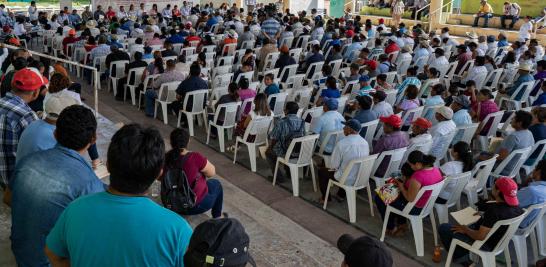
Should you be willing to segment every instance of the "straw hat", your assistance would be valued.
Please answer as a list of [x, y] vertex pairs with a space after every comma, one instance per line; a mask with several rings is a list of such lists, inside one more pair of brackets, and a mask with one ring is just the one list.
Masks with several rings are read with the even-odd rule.
[[521, 70], [527, 71], [530, 72], [532, 68], [530, 64], [528, 64], [522, 63], [524, 64], [520, 64], [518, 69]]
[[98, 25], [97, 24], [95, 20], [90, 20], [88, 21], [87, 21], [85, 25], [86, 25], [87, 28], [92, 29], [90, 28], [94, 28]]

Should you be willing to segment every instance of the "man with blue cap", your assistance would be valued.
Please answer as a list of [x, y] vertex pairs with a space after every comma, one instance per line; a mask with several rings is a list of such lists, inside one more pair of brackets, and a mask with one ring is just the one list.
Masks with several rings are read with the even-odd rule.
[[[325, 167], [321, 167], [318, 172], [319, 180], [319, 184], [322, 195], [321, 201], [325, 201], [328, 184], [330, 179], [338, 181], [342, 176], [345, 169], [349, 163], [353, 160], [365, 157], [369, 155], [369, 146], [366, 140], [360, 136], [361, 124], [357, 119], [351, 119], [346, 122], [342, 122], [343, 126], [343, 132], [345, 137], [338, 141], [334, 148], [329, 162], [325, 162]], [[345, 184], [350, 185], [354, 184], [357, 177], [358, 167], [355, 165], [346, 178]], [[345, 199], [345, 194], [344, 190], [340, 189], [337, 194], [338, 198]]]
[[[340, 112], [338, 112], [338, 100], [335, 98], [323, 98], [323, 109], [324, 113], [318, 118], [311, 123], [311, 132], [318, 134], [320, 134], [318, 143], [321, 145], [325, 137], [329, 132], [338, 131], [343, 128], [342, 122], [346, 121], [345, 120]], [[327, 143], [323, 153], [326, 155], [330, 155], [334, 148], [335, 142], [335, 138], [331, 138]]]
[[372, 93], [376, 91], [371, 87], [370, 82], [371, 78], [367, 75], [361, 75], [359, 78], [359, 82], [360, 88], [358, 91], [354, 92], [352, 92], [353, 96], [370, 96], [371, 92]]

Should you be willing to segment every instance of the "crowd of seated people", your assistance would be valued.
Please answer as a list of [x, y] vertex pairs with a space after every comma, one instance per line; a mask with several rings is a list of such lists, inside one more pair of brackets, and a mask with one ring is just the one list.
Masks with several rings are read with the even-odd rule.
[[[187, 150], [191, 133], [185, 130], [193, 122], [181, 116], [180, 126], [170, 134], [171, 149], [166, 154], [163, 138], [156, 129], [134, 124], [123, 126], [111, 139], [105, 161], [110, 175], [108, 186], [95, 176], [94, 169], [101, 165], [96, 146], [97, 125], [93, 112], [82, 105], [81, 84], [72, 81], [75, 74], [67, 66], [44, 57], [33, 56], [23, 47], [32, 47], [33, 38], [39, 38], [39, 50], [98, 68], [104, 81], [117, 82], [116, 103], [123, 106], [129, 83], [143, 96], [145, 116], [157, 116], [156, 101], [166, 101], [162, 93], [165, 83], [177, 83], [164, 120], [203, 104], [207, 119], [218, 126], [229, 122], [227, 106], [238, 105], [233, 134], [242, 139], [258, 120], [270, 119], [263, 159], [269, 164], [273, 179], [282, 182], [300, 179], [278, 159], [323, 153], [310, 159], [309, 164], [316, 164], [321, 204], [331, 198], [348, 199], [343, 189], [330, 191], [330, 180], [352, 186], [360, 179], [373, 177], [368, 185], [373, 189], [381, 189], [385, 180], [400, 171], [401, 175], [389, 185], [397, 188], [398, 199], [388, 202], [377, 193], [372, 200], [383, 218], [391, 208], [402, 210], [412, 204], [409, 216], [426, 212], [430, 203], [445, 204], [455, 192], [452, 176], [471, 171], [479, 164], [493, 159], [493, 174], [483, 190], [491, 190], [489, 205], [481, 198], [477, 205], [483, 213], [482, 220], [468, 226], [442, 224], [438, 231], [447, 252], [454, 238], [467, 242], [485, 240], [497, 221], [526, 216], [519, 228], [525, 228], [534, 220], [523, 209], [545, 202], [543, 146], [535, 145], [546, 138], [542, 129], [546, 120], [546, 59], [543, 44], [525, 35], [511, 44], [503, 33], [463, 40], [450, 36], [448, 27], [427, 34], [420, 24], [409, 28], [402, 23], [389, 27], [360, 17], [326, 18], [312, 11], [309, 17], [304, 10], [296, 15], [259, 4], [250, 13], [236, 7], [195, 6], [186, 3], [160, 10], [155, 4], [150, 11], [143, 4], [139, 8], [108, 7], [106, 12], [100, 6], [93, 12], [87, 9], [82, 15], [64, 10], [49, 17], [31, 4], [28, 16], [17, 19], [17, 26], [4, 17], [4, 6], [0, 4], [0, 21], [6, 46], [1, 45], [0, 182], [4, 191], [4, 201], [12, 208], [12, 249], [19, 265], [97, 262], [98, 265], [141, 265], [151, 260], [165, 266], [201, 266], [205, 259], [213, 267], [218, 256], [215, 251], [205, 251], [199, 242], [222, 242], [219, 240], [205, 240], [202, 233], [229, 226], [240, 244], [226, 244], [243, 248], [232, 266], [253, 263], [246, 250], [248, 238], [237, 219], [227, 218], [223, 211], [223, 189], [213, 164], [203, 154]], [[183, 171], [196, 198], [191, 208], [178, 213], [189, 216], [211, 211], [212, 219], [193, 229], [182, 217], [145, 198], [154, 181], [168, 179], [168, 173]], [[343, 266], [360, 266], [374, 257], [382, 266], [392, 266], [392, 259], [384, 245], [371, 238], [343, 236], [337, 244], [345, 256]], [[386, 222], [386, 235], [404, 236], [409, 228], [404, 217], [391, 214]], [[370, 177], [360, 177], [352, 162], [374, 155], [383, 160], [371, 165]], [[498, 229], [487, 241], [484, 249], [492, 249], [506, 232]], [[295, 143], [310, 136], [315, 138], [311, 153]], [[194, 90], [209, 90], [203, 103], [194, 103]], [[209, 137], [222, 140], [226, 132], [211, 127]], [[453, 260], [467, 262], [465, 250], [454, 251]], [[420, 192], [435, 185], [445, 185], [442, 193]], [[155, 225], [154, 230], [142, 231], [141, 224]], [[91, 83], [92, 72], [83, 72]], [[469, 186], [468, 190], [476, 192], [483, 189]], [[156, 242], [140, 243], [135, 241], [146, 239]], [[214, 264], [205, 255], [214, 255]]]

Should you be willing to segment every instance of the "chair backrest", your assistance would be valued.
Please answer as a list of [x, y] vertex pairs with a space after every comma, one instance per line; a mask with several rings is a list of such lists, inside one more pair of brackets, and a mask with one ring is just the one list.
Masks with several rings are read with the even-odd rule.
[[234, 61], [234, 56], [223, 56], [218, 59], [216, 66], [232, 65]]
[[128, 73], [127, 80], [127, 84], [131, 86], [136, 86], [140, 84], [142, 79], [143, 74], [146, 68], [147, 67], [139, 67], [141, 68], [136, 68], [130, 69], [130, 71]]
[[499, 111], [497, 112], [488, 114], [482, 122], [480, 128], [483, 129], [483, 127], [489, 124], [489, 121], [491, 121], [490, 126], [486, 135], [484, 136], [489, 137], [493, 137], [498, 129], [498, 126], [503, 117], [504, 111]]
[[299, 142], [300, 145], [300, 150], [298, 156], [295, 161], [295, 164], [312, 164], [312, 160], [313, 152], [315, 145], [316, 140], [317, 142], [319, 135], [315, 134], [292, 139], [290, 144], [285, 155], [285, 159], [288, 163], [290, 160], [290, 156], [294, 153], [292, 153], [294, 149]]
[[453, 61], [455, 62], [451, 62], [448, 67], [447, 70], [446, 74], [444, 76], [440, 76], [440, 78], [442, 81], [446, 80], [450, 81], [452, 80], [456, 70], [457, 65], [457, 61]]
[[224, 74], [216, 75], [213, 80], [212, 87], [212, 88], [223, 87], [227, 87], [232, 79], [234, 74], [232, 73], [228, 73]]
[[413, 65], [414, 66], [418, 66], [418, 72], [422, 72], [424, 68], [424, 65], [428, 62], [429, 56], [430, 55], [425, 55], [427, 56], [422, 56], [416, 59]]
[[436, 109], [442, 106], [444, 106], [444, 104], [437, 104], [439, 105], [426, 106], [425, 105], [422, 113], [421, 116], [432, 122], [434, 125], [436, 122], [436, 120], [434, 115]]
[[388, 72], [384, 74], [387, 76], [386, 81], [387, 83], [392, 84], [393, 84], [396, 77], [397, 73], [396, 71], [391, 71], [393, 72]]
[[[514, 178], [518, 174], [519, 170], [527, 158], [527, 157], [531, 151], [532, 145], [528, 147], [514, 150], [500, 163], [497, 166], [493, 171], [493, 174], [500, 176], [500, 175], [509, 177]], [[511, 164], [511, 169], [505, 170], [508, 164], [512, 162], [513, 160], [517, 160], [515, 164]]]
[[243, 100], [240, 108], [239, 113], [237, 117], [239, 119], [244, 112], [246, 111], [248, 112], [254, 108], [254, 97], [250, 98], [248, 98]]
[[407, 146], [402, 148], [392, 150], [384, 151], [380, 154], [377, 160], [375, 161], [373, 169], [372, 175], [376, 175], [375, 174], [380, 165], [387, 156], [390, 156], [389, 163], [388, 161], [388, 166], [385, 172], [384, 177], [387, 177], [392, 173], [397, 170], [399, 170], [403, 158], [406, 151], [407, 151]]
[[289, 51], [289, 55], [293, 58], [294, 58], [295, 62], [299, 62], [300, 61], [300, 57], [302, 52], [302, 49], [300, 48], [294, 48]]
[[329, 62], [330, 67], [331, 65], [332, 70], [332, 74], [336, 77], [336, 73], [338, 73], [341, 67], [342, 63], [342, 59], [337, 59], [339, 60], [333, 60]]
[[[361, 125], [361, 129], [360, 134], [367, 142], [369, 146], [372, 146], [374, 134], [375, 134], [377, 127], [379, 123], [379, 121], [378, 119], [366, 123], [362, 123]], [[365, 132], [365, 133], [363, 136], [362, 134]]]
[[533, 216], [534, 216], [533, 220], [524, 228], [522, 233], [521, 234], [521, 235], [526, 236], [532, 231], [533, 231], [535, 227], [538, 223], [543, 217], [546, 211], [546, 202], [545, 202], [537, 204], [533, 205], [532, 205], [526, 208], [527, 212], [526, 217]]
[[[490, 72], [489, 72], [482, 87], [483, 88], [490, 88], [492, 89], [497, 88], [498, 83], [501, 77], [504, 70], [503, 68], [498, 68]], [[486, 84], [490, 82], [492, 83], [489, 85]]]
[[410, 144], [407, 149], [401, 162], [407, 162], [407, 159], [410, 153], [417, 150], [422, 152], [425, 154], [429, 154], [434, 140], [430, 139], [424, 142]]
[[451, 183], [455, 183], [451, 190], [450, 195], [445, 204], [448, 208], [454, 205], [459, 201], [461, 194], [465, 187], [468, 183], [472, 176], [472, 172], [471, 171], [467, 171], [467, 172], [451, 175], [447, 177], [446, 176], [445, 183], [446, 185]]
[[[353, 80], [355, 81], [350, 81], [346, 83], [343, 89], [342, 93], [343, 95], [347, 94], [351, 94], [354, 90], [355, 92], [358, 90], [359, 82], [358, 80]], [[358, 89], [356, 90], [355, 90], [355, 86]]]
[[457, 126], [457, 134], [461, 133], [461, 139], [457, 141], [462, 141], [468, 144], [471, 144], [473, 137], [479, 125], [479, 123], [474, 123], [470, 124]]
[[320, 74], [321, 74], [321, 70], [324, 63], [325, 62], [316, 62], [309, 65], [306, 73], [305, 76], [306, 80], [307, 79], [315, 80], [315, 77]]
[[241, 80], [240, 79], [244, 77], [248, 79], [249, 82], [252, 82], [254, 74], [254, 71], [250, 71], [246, 72], [240, 73], [235, 82], [237, 83]]
[[280, 52], [271, 52], [266, 56], [264, 66], [264, 70], [273, 69], [275, 64], [277, 60], [280, 55]]
[[393, 89], [394, 90], [385, 90], [384, 92], [386, 93], [386, 97], [385, 101], [393, 106], [395, 105], [396, 100], [398, 91]]
[[325, 149], [329, 142], [333, 139], [334, 141], [333, 145], [335, 146], [336, 143], [343, 138], [344, 134], [343, 130], [336, 130], [338, 131], [333, 131], [327, 132], [324, 138], [320, 144], [317, 144], [320, 146], [318, 154], [322, 155], [323, 154]]
[[232, 56], [234, 55], [237, 48], [237, 43], [231, 43], [229, 44], [225, 44], [223, 48], [224, 55], [228, 56]]
[[[207, 89], [202, 89], [204, 90], [199, 90], [191, 91], [185, 94], [185, 96], [183, 104], [183, 110], [189, 112], [203, 112], [205, 109], [206, 105], [206, 101], [209, 90]], [[192, 109], [188, 111], [188, 103], [193, 103], [192, 104]], [[192, 101], [190, 102], [189, 101], [191, 95], [191, 97]]]
[[429, 215], [433, 208], [436, 200], [443, 188], [445, 180], [443, 180], [433, 185], [425, 186], [421, 187], [414, 200], [414, 201], [407, 203], [402, 212], [409, 215], [411, 211], [417, 203], [426, 192], [430, 192], [430, 197], [418, 216], [420, 217], [424, 217]]
[[517, 230], [518, 230], [520, 224], [526, 216], [528, 212], [526, 211], [519, 216], [509, 219], [497, 221], [486, 236], [484, 240], [478, 240], [473, 242], [472, 247], [478, 251], [493, 235], [493, 234], [497, 232], [501, 227], [506, 228], [504, 235], [500, 239], [494, 248], [491, 249], [491, 253], [498, 254], [504, 251], [507, 246]]
[[409, 58], [401, 61], [398, 65], [397, 69], [397, 73], [401, 75], [406, 75], [407, 71], [407, 70], [411, 64], [411, 58]]
[[291, 79], [289, 78], [293, 76], [296, 74], [298, 66], [300, 65], [296, 64], [292, 64], [294, 65], [289, 65], [284, 67], [283, 69], [277, 77], [281, 79], [281, 82], [285, 82]]
[[268, 96], [268, 103], [271, 103], [272, 100], [275, 99], [275, 102], [272, 111], [275, 117], [279, 117], [283, 115], [284, 115], [284, 108], [285, 104], [288, 94], [284, 92], [279, 92], [281, 93], [273, 94]]
[[[237, 113], [239, 109], [240, 102], [236, 102], [238, 103], [227, 103], [218, 105], [218, 106], [215, 112], [214, 118], [214, 122], [222, 121], [223, 118], [223, 122], [221, 126], [228, 127], [234, 127], [236, 122]], [[220, 119], [220, 115], [223, 110], [224, 112], [224, 117]]]
[[280, 46], [278, 47], [283, 47], [281, 46], [285, 45], [289, 48], [293, 47], [292, 46], [292, 42], [293, 44], [294, 37], [290, 36], [286, 36], [288, 37], [283, 37], [280, 42]]
[[[197, 61], [198, 55], [199, 54], [187, 54], [185, 57], [185, 62], [188, 63], [192, 63], [196, 61]], [[183, 48], [182, 51], [183, 52], [186, 48]]]
[[170, 82], [161, 84], [158, 95], [158, 100], [164, 102], [170, 103], [176, 101], [176, 90], [181, 81], [177, 81], [173, 82]]
[[302, 114], [302, 119], [305, 121], [306, 125], [306, 130], [308, 130], [309, 125], [313, 123], [315, 119], [320, 117], [324, 112], [323, 107], [316, 107], [308, 109]]
[[202, 52], [208, 53], [216, 51], [216, 46], [214, 45], [210, 45], [206, 46], [203, 46], [201, 52]]
[[495, 155], [491, 158], [483, 161], [477, 162], [472, 171], [472, 176], [475, 181], [476, 179], [476, 189], [474, 190], [482, 189], [486, 190], [485, 189], [486, 184], [496, 162], [498, 155]]
[[232, 69], [232, 66], [230, 65], [225, 65], [223, 66], [218, 66], [212, 69], [212, 77], [216, 77], [217, 75], [221, 75], [230, 73]]
[[[342, 175], [339, 179], [340, 183], [357, 188], [361, 188], [365, 187], [369, 185], [369, 179], [371, 175], [372, 168], [379, 154], [374, 154], [368, 156], [356, 159], [351, 160], [344, 170]], [[352, 184], [346, 184], [346, 180], [349, 175], [356, 167], [356, 178]]]
[[126, 76], [125, 75], [125, 68], [128, 63], [129, 65], [129, 61], [127, 60], [118, 60], [120, 61], [115, 61], [111, 62], [111, 69], [113, 70], [111, 73], [115, 74], [110, 77], [119, 78]]
[[268, 131], [272, 122], [273, 118], [269, 116], [270, 117], [264, 117], [252, 119], [247, 127], [243, 136], [243, 140], [246, 142], [249, 142], [249, 136], [254, 136], [253, 141], [249, 143], [262, 144], [267, 141], [267, 137]]
[[338, 98], [338, 107], [337, 111], [342, 114], [345, 108], [345, 106], [349, 98], [349, 95], [343, 95]]
[[529, 95], [533, 89], [534, 81], [528, 81], [530, 82], [525, 82], [519, 85], [519, 86], [516, 90], [511, 96], [510, 98], [511, 100], [515, 100], [521, 94], [520, 102], [521, 101], [527, 101], [527, 100], [529, 97]]
[[219, 100], [220, 97], [224, 95], [228, 94], [228, 87], [219, 87], [212, 89], [210, 100], [212, 101], [215, 100]]
[[[536, 141], [525, 163], [527, 163], [531, 160], [530, 164], [524, 164], [525, 166], [529, 166], [531, 170], [532, 169], [536, 168], [535, 167], [541, 159], [543, 159], [546, 153], [546, 139]], [[538, 152], [537, 156], [535, 158], [531, 159], [531, 157], [534, 153]]]
[[250, 49], [254, 48], [255, 44], [255, 40], [245, 40], [247, 41], [243, 41], [241, 45], [241, 49]]
[[291, 76], [290, 76], [288, 80], [287, 81], [288, 87], [296, 89], [303, 87], [303, 84], [305, 80], [305, 74], [299, 74]]
[[419, 107], [407, 110], [403, 113], [402, 120], [402, 122], [407, 122], [410, 118], [412, 123], [414, 121], [418, 118], [423, 114], [424, 106], [419, 106]]
[[470, 70], [474, 65], [474, 60], [468, 60], [459, 71], [457, 74], [457, 75], [462, 76], [464, 72]]

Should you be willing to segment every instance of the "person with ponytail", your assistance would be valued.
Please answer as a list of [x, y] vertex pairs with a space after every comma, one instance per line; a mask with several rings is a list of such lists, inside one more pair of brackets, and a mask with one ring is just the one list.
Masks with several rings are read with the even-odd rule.
[[[444, 176], [449, 176], [464, 173], [472, 170], [474, 166], [474, 162], [472, 153], [470, 145], [465, 142], [461, 141], [458, 142], [451, 148], [450, 153], [452, 160], [440, 166], [440, 170]], [[446, 185], [440, 194], [436, 202], [440, 204], [445, 204], [449, 198], [456, 184], [456, 181], [448, 181]]]
[[[417, 150], [410, 153], [407, 162], [414, 172], [410, 177], [404, 181], [396, 179], [395, 182], [400, 192], [398, 198], [388, 205], [400, 210], [403, 210], [407, 203], [416, 201], [416, 197], [422, 187], [426, 186], [433, 185], [443, 180], [442, 174], [438, 168], [434, 167], [434, 163], [437, 159], [433, 156], [425, 154]], [[407, 222], [405, 218], [394, 214], [390, 214], [387, 226], [387, 234], [392, 235], [399, 236], [405, 233], [408, 229]], [[427, 203], [431, 195], [431, 192], [425, 192], [415, 205], [409, 214], [418, 214]], [[375, 200], [376, 205], [383, 219], [385, 218], [386, 208], [387, 206], [377, 194]]]
[[178, 128], [172, 131], [170, 135], [171, 150], [167, 152], [165, 160], [165, 166], [163, 174], [170, 170], [179, 168], [183, 170], [196, 196], [195, 206], [183, 215], [195, 215], [203, 213], [211, 209], [212, 218], [217, 218], [222, 216], [223, 197], [223, 190], [220, 181], [210, 178], [216, 176], [214, 165], [208, 161], [206, 157], [197, 152], [192, 152], [188, 150], [189, 134], [186, 130]]

